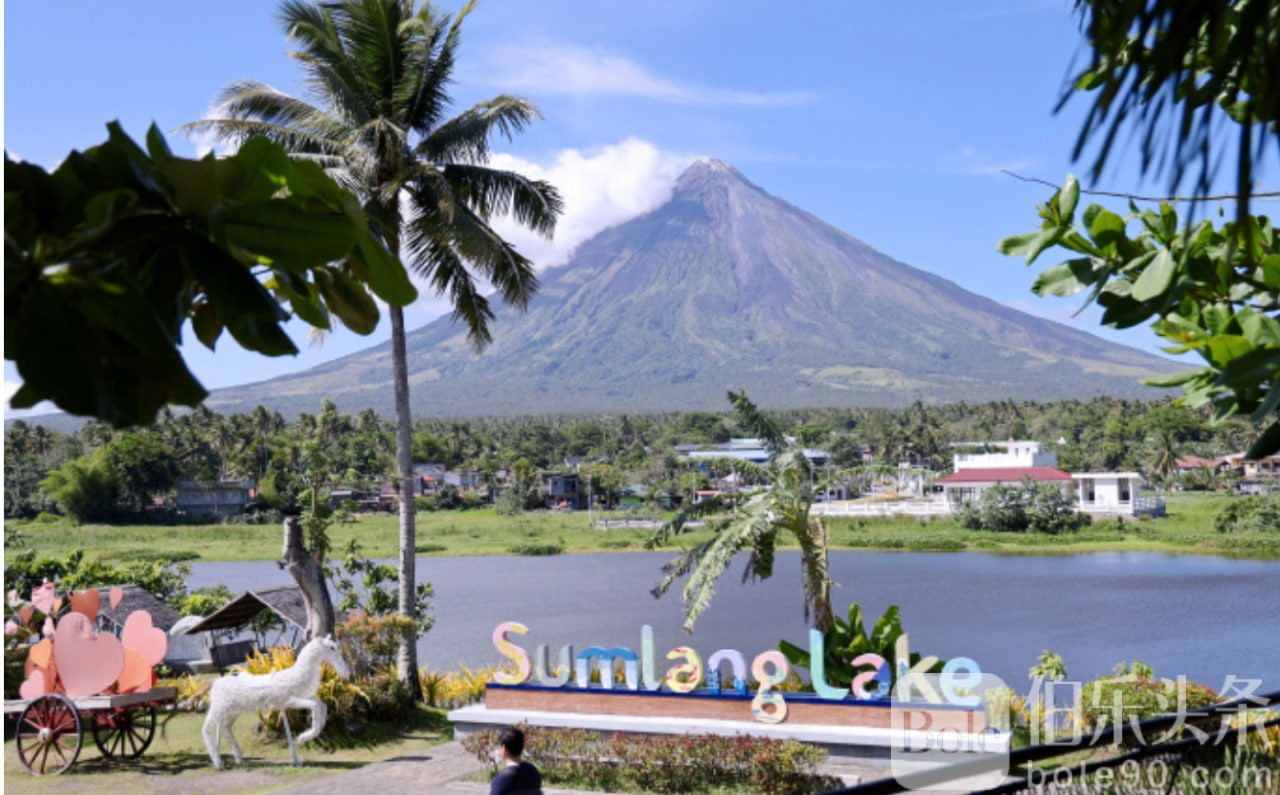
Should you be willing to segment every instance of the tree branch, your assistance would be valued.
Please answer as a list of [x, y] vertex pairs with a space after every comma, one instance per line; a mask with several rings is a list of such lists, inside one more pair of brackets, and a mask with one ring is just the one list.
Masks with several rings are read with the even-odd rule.
[[[1086, 189], [1082, 188], [1080, 192], [1084, 194], [1128, 199], [1136, 201], [1153, 202], [1198, 202], [1236, 200], [1241, 197], [1234, 194], [1183, 197], [1177, 196], [1146, 196], [1128, 193]], [[1021, 181], [1045, 185], [1056, 190], [1062, 186], [1040, 178], [1024, 176], [1003, 168], [1001, 172]], [[1280, 198], [1280, 191], [1258, 192], [1250, 194], [1251, 198]]]

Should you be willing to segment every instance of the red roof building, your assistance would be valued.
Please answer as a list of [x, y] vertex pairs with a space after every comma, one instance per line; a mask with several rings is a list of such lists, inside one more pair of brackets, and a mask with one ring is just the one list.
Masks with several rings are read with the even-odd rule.
[[970, 484], [1017, 483], [1027, 478], [1037, 482], [1062, 482], [1071, 483], [1073, 479], [1071, 474], [1053, 467], [1041, 466], [1027, 467], [985, 468], [967, 468], [937, 480], [937, 484]]

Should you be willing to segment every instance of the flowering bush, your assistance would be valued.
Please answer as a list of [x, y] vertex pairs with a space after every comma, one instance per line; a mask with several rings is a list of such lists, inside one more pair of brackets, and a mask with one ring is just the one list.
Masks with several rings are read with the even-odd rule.
[[483, 700], [485, 687], [499, 669], [494, 666], [472, 669], [460, 665], [458, 672], [433, 671], [425, 667], [419, 670], [419, 680], [424, 699], [429, 706], [447, 709], [453, 709]]
[[1218, 694], [1209, 686], [1189, 681], [1179, 682], [1131, 672], [1120, 676], [1099, 678], [1083, 685], [1081, 710], [1084, 726], [1090, 731], [1111, 730], [1136, 720], [1140, 722], [1160, 715], [1208, 706], [1220, 702]]
[[[817, 775], [814, 770], [826, 759], [826, 750], [793, 741], [746, 736], [684, 735], [603, 735], [583, 730], [522, 727], [526, 734], [526, 758], [538, 766], [545, 782], [579, 785], [595, 790], [635, 789], [665, 793], [701, 792], [718, 788], [750, 786], [751, 791], [773, 793], [807, 793], [840, 786], [840, 781]], [[492, 730], [474, 733], [463, 740], [463, 746], [496, 773], [497, 763], [492, 753], [498, 742], [498, 732]]]

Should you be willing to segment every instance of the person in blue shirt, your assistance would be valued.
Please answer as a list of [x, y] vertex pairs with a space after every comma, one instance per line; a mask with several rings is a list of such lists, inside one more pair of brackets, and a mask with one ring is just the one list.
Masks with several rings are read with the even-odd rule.
[[502, 730], [499, 740], [502, 755], [506, 762], [506, 767], [497, 774], [491, 782], [490, 795], [542, 795], [541, 777], [537, 767], [521, 759], [526, 738], [521, 730], [513, 726], [508, 726]]

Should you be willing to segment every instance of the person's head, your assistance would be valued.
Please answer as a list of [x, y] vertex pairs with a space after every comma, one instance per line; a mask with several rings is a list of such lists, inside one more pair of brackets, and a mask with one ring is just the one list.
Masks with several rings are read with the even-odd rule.
[[513, 726], [507, 726], [500, 732], [499, 743], [502, 748], [505, 755], [512, 760], [519, 760], [523, 752], [525, 741], [525, 737], [523, 731]]

